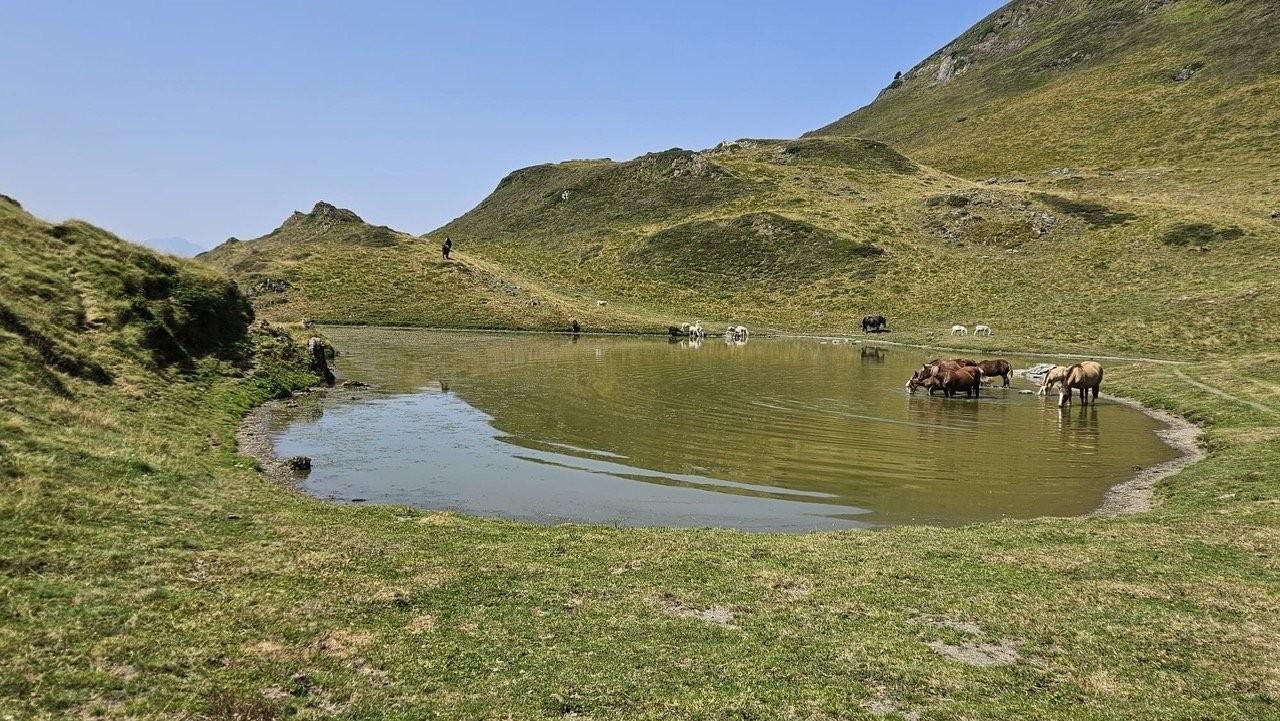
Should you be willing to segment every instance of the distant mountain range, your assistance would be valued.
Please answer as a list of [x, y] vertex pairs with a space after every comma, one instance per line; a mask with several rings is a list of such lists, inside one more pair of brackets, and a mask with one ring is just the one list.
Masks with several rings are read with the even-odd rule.
[[183, 257], [193, 257], [208, 249], [184, 238], [175, 236], [173, 237], [156, 238], [141, 241], [140, 244], [157, 251]]

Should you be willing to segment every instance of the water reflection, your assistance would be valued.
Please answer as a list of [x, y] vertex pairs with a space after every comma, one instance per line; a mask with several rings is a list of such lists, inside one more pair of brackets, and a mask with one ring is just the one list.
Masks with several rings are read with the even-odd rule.
[[568, 519], [625, 524], [708, 525], [795, 530], [898, 523], [953, 524], [1011, 516], [1076, 515], [1095, 509], [1107, 487], [1127, 479], [1133, 465], [1151, 465], [1174, 455], [1152, 433], [1160, 424], [1122, 405], [1108, 404], [1062, 415], [1043, 398], [1016, 393], [1033, 385], [1017, 378], [1011, 388], [987, 387], [980, 399], [904, 396], [901, 381], [925, 360], [925, 351], [763, 337], [744, 345], [636, 338], [482, 334], [337, 328], [328, 331], [343, 353], [337, 361], [341, 374], [377, 385], [370, 393], [330, 396], [324, 418], [290, 425], [279, 433], [277, 453], [315, 458], [307, 490], [322, 495], [407, 503], [542, 520]]

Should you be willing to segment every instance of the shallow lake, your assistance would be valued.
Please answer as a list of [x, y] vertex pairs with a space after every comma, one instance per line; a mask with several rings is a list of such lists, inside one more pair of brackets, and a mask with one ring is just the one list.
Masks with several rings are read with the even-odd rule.
[[[275, 415], [268, 430], [278, 456], [307, 455], [314, 468], [300, 483], [305, 492], [330, 499], [404, 504], [545, 522], [575, 521], [622, 525], [707, 526], [790, 531], [912, 524], [953, 525], [994, 519], [1081, 515], [1099, 507], [1108, 488], [1177, 454], [1154, 434], [1165, 424], [1104, 397], [1095, 407], [1058, 410], [1056, 399], [1017, 393], [1035, 386], [1021, 377], [1003, 389], [998, 378], [976, 399], [907, 394], [903, 385], [913, 370], [934, 354], [922, 349], [808, 339], [757, 337], [738, 345], [712, 337], [698, 345], [663, 338], [480, 333], [330, 327], [339, 377], [371, 384], [365, 389], [338, 388], [306, 397]], [[1044, 359], [1009, 357], [1017, 369]]]

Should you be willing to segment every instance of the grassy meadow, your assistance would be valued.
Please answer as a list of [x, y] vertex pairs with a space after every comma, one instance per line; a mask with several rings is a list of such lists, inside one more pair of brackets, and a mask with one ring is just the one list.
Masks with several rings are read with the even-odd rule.
[[[68, 372], [27, 337], [5, 328], [0, 440], [5, 499], [0, 507], [2, 592], [0, 714], [20, 718], [810, 718], [1267, 718], [1277, 711], [1280, 634], [1280, 477], [1278, 356], [1264, 352], [1187, 364], [1109, 364], [1107, 389], [1203, 424], [1208, 458], [1158, 485], [1158, 509], [1139, 515], [1004, 522], [949, 529], [904, 527], [884, 531], [777, 535], [715, 530], [624, 529], [576, 525], [541, 526], [406, 508], [341, 505], [314, 500], [266, 480], [235, 447], [235, 429], [248, 407], [311, 382], [295, 345], [277, 329], [260, 328], [202, 355], [163, 364], [138, 344], [134, 316], [85, 311], [99, 322], [96, 331], [78, 320], [78, 305], [131, 265], [74, 277], [47, 255], [55, 228], [8, 208], [5, 247], [41, 251], [5, 268], [4, 308], [43, 337], [116, 349], [92, 354], [112, 382]], [[90, 256], [143, 254], [84, 224], [78, 241], [55, 249]], [[43, 282], [46, 308], [66, 308], [45, 318], [15, 299], [15, 286]], [[160, 261], [181, 274], [203, 272], [188, 263]]]
[[[923, 63], [871, 106], [799, 140], [744, 140], [697, 152], [674, 149], [626, 161], [580, 160], [513, 171], [478, 208], [424, 236], [366, 224], [354, 213], [321, 203], [262, 238], [227, 243], [194, 262], [154, 255], [80, 220], [51, 225], [0, 199], [0, 719], [932, 719], [1268, 719], [1280, 717], [1280, 234], [1277, 199], [1275, 6], [1259, 0], [1016, 1]], [[1172, 362], [1108, 359], [1104, 391], [1195, 422], [1206, 457], [1156, 484], [1154, 510], [1127, 515], [806, 534], [538, 525], [410, 508], [321, 502], [272, 481], [237, 446], [236, 431], [249, 409], [317, 382], [306, 366], [301, 322], [564, 331], [574, 317], [590, 332], [665, 333], [667, 325], [699, 319], [712, 331], [734, 322], [759, 333], [854, 335], [865, 313], [888, 315], [891, 341], [987, 355], [1022, 352], [1138, 357]], [[950, 84], [932, 84], [944, 54], [965, 58]], [[953, 323], [991, 325], [992, 337], [950, 337]], [[445, 234], [455, 241], [453, 261], [439, 256]]]

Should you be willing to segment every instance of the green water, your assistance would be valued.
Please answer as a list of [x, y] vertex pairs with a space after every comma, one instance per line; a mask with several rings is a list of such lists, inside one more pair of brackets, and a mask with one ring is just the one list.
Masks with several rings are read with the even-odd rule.
[[[544, 522], [576, 521], [627, 525], [710, 526], [789, 531], [903, 524], [953, 525], [1001, 518], [1080, 515], [1097, 508], [1108, 488], [1131, 477], [1134, 471], [1176, 456], [1154, 433], [1164, 424], [1104, 398], [1095, 407], [1058, 410], [1055, 399], [1017, 393], [1034, 385], [1016, 377], [1011, 388], [986, 387], [980, 399], [906, 394], [903, 384], [929, 351], [804, 339], [755, 338], [736, 346], [713, 337], [698, 345], [655, 338], [473, 333], [331, 327], [340, 377], [372, 384], [369, 389], [336, 389], [304, 401], [277, 417], [272, 433], [278, 456], [310, 455], [314, 465], [302, 488], [320, 497], [449, 509]], [[1045, 359], [1010, 358], [1017, 369]]]

